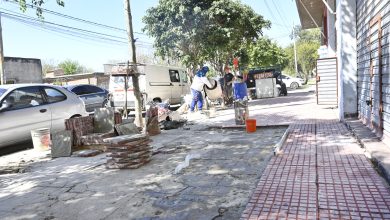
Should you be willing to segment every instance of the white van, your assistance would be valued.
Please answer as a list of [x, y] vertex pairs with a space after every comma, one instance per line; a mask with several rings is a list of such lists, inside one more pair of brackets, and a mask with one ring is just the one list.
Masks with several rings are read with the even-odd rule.
[[[139, 78], [140, 90], [143, 95], [143, 108], [150, 101], [161, 102], [166, 101], [170, 104], [181, 104], [185, 95], [190, 93], [190, 88], [187, 73], [185, 69], [178, 67], [154, 65], [147, 65], [143, 66], [139, 66], [138, 70], [140, 74]], [[122, 76], [118, 76], [111, 74], [109, 83], [110, 101], [111, 106], [119, 109], [123, 109], [125, 104], [125, 92], [124, 84], [125, 78]], [[129, 77], [128, 86], [127, 103], [128, 109], [134, 109], [135, 101], [131, 77]]]

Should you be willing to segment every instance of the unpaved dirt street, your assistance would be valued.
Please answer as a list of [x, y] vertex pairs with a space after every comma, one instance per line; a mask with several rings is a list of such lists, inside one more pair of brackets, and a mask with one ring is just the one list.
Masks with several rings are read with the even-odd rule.
[[[214, 219], [238, 219], [242, 212], [263, 170], [272, 154], [273, 148], [280, 140], [287, 128], [282, 126], [257, 129], [257, 133], [247, 134], [245, 130], [211, 129], [196, 124], [183, 129], [164, 131], [160, 135], [152, 137], [155, 153], [151, 163], [136, 170], [108, 170], [103, 166], [107, 157], [103, 154], [89, 158], [80, 158], [74, 157], [49, 160], [43, 158], [31, 163], [23, 169], [25, 173], [5, 174], [0, 176], [0, 219]], [[184, 161], [188, 154], [196, 158], [190, 160], [190, 165], [175, 175], [175, 168]], [[6, 160], [7, 156], [1, 159]]]

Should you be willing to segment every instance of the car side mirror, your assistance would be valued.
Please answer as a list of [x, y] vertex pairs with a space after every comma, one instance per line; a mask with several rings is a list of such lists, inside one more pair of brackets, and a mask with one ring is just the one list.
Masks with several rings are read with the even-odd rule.
[[1, 106], [0, 107], [0, 112], [2, 112], [11, 107], [11, 105], [6, 102], [2, 102]]

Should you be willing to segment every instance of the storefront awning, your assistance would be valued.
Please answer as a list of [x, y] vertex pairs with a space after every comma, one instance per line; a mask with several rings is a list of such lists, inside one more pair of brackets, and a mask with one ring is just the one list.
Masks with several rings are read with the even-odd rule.
[[296, 0], [296, 3], [301, 23], [302, 28], [304, 29], [308, 29], [313, 28], [322, 27], [323, 23], [323, 14], [325, 5], [324, 4], [321, 0]]

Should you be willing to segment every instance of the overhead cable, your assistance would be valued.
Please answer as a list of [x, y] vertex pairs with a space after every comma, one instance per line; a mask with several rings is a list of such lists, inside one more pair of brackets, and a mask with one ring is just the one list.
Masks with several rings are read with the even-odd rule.
[[[64, 14], [54, 11], [50, 10], [31, 4], [26, 3], [26, 5], [27, 7], [36, 9], [38, 8], [42, 10], [44, 12], [65, 18], [73, 20], [80, 22], [86, 23], [92, 25], [114, 30], [122, 32], [128, 32], [124, 29], [119, 28], [91, 21], [75, 17]], [[147, 35], [145, 33], [137, 32], [132, 32], [134, 33], [143, 35]], [[14, 1], [10, 1], [6, 0], [6, 1], [11, 3], [18, 4], [18, 3]]]

